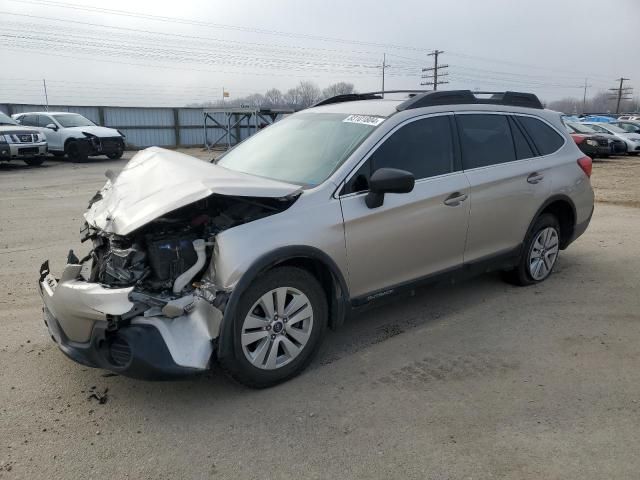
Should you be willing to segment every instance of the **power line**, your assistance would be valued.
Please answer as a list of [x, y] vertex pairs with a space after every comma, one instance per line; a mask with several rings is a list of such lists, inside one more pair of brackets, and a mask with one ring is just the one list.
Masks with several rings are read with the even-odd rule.
[[342, 38], [272, 30], [255, 27], [248, 27], [235, 25], [223, 24], [195, 20], [177, 17], [170, 17], [147, 14], [123, 10], [89, 6], [79, 4], [42, 0], [8, 0], [22, 4], [41, 5], [69, 9], [105, 14], [150, 20], [168, 23], [189, 25], [261, 34], [291, 38], [300, 38], [312, 40], [336, 43], [370, 46], [393, 49], [420, 51], [424, 51], [425, 49], [406, 45], [390, 44], [349, 39]]

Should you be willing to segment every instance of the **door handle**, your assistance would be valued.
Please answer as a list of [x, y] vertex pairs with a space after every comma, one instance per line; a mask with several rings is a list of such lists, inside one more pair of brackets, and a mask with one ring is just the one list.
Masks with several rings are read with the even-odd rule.
[[527, 182], [531, 184], [536, 184], [543, 180], [544, 177], [545, 176], [537, 172], [534, 172], [527, 177]]
[[444, 200], [444, 204], [448, 206], [457, 206], [468, 198], [468, 195], [463, 193], [457, 192], [455, 192], [450, 195]]

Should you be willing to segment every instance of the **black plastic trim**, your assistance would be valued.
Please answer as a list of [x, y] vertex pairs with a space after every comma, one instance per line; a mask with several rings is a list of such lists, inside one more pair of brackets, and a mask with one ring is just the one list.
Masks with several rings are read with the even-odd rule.
[[[425, 107], [451, 105], [468, 104], [484, 104], [513, 106], [538, 109], [543, 109], [543, 105], [535, 94], [530, 93], [510, 91], [502, 92], [473, 92], [470, 90], [447, 90], [442, 91], [433, 91], [417, 95], [403, 102], [395, 108], [399, 111]], [[479, 98], [475, 94], [491, 94], [491, 98]]]
[[282, 263], [300, 258], [311, 259], [321, 262], [328, 268], [341, 291], [341, 298], [329, 299], [336, 301], [334, 317], [329, 319], [331, 326], [335, 328], [343, 324], [349, 313], [349, 292], [347, 284], [340, 270], [334, 261], [324, 252], [314, 247], [299, 245], [280, 247], [268, 253], [259, 258], [247, 269], [231, 293], [225, 308], [219, 335], [217, 354], [218, 358], [232, 354], [233, 342], [226, 340], [232, 338], [233, 324], [240, 297], [253, 281], [262, 273]]
[[358, 308], [380, 299], [387, 298], [424, 286], [431, 284], [440, 283], [447, 281], [453, 283], [485, 273], [497, 270], [512, 268], [518, 264], [520, 258], [522, 247], [522, 243], [515, 248], [479, 259], [448, 269], [437, 272], [412, 280], [388, 287], [356, 297], [351, 300], [351, 304], [353, 308]]
[[[92, 331], [90, 340], [85, 343], [79, 343], [69, 340], [57, 320], [46, 307], [43, 309], [44, 319], [53, 339], [65, 355], [76, 362], [89, 367], [105, 369], [126, 377], [148, 380], [170, 380], [200, 373], [202, 370], [176, 365], [160, 333], [154, 326], [146, 324], [129, 325], [121, 328], [114, 332], [106, 332], [106, 322], [98, 322]], [[126, 342], [129, 346], [131, 351], [131, 356], [128, 362], [124, 365], [114, 362], [111, 358], [108, 345], [116, 339]]]

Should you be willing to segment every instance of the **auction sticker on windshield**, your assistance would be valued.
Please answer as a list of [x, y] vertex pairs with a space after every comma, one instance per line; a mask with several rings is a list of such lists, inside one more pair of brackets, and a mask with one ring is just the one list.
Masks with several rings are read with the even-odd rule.
[[350, 115], [342, 121], [344, 122], [363, 124], [374, 126], [377, 126], [383, 122], [384, 118], [374, 116], [364, 115]]

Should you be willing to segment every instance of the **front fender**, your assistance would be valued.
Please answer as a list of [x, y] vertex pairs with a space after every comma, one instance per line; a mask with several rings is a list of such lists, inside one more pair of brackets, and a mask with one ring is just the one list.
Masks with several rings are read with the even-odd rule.
[[232, 353], [233, 342], [229, 341], [233, 333], [233, 323], [237, 315], [237, 310], [241, 296], [258, 275], [285, 262], [297, 259], [310, 259], [322, 263], [329, 271], [342, 292], [342, 297], [336, 300], [336, 312], [337, 319], [333, 322], [338, 325], [342, 323], [347, 311], [349, 302], [349, 296], [347, 284], [343, 275], [339, 268], [332, 258], [324, 252], [317, 248], [303, 245], [294, 245], [278, 248], [259, 257], [244, 273], [230, 293], [226, 304], [218, 338], [217, 357], [223, 357]]

